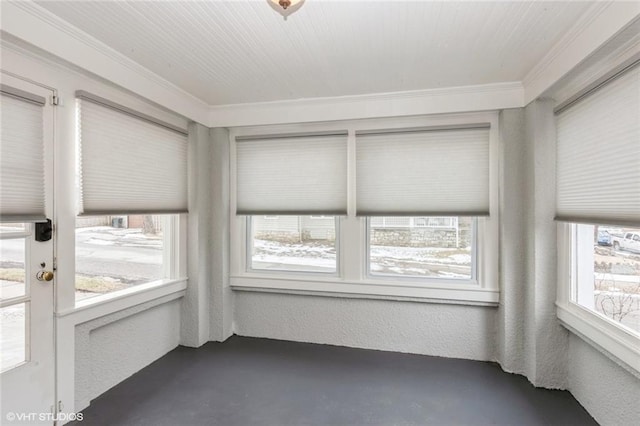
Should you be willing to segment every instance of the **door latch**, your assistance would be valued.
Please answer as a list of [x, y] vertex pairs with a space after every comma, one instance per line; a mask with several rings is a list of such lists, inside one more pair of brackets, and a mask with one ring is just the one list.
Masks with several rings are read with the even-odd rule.
[[51, 240], [52, 236], [52, 231], [53, 229], [51, 220], [47, 218], [46, 222], [37, 222], [35, 225], [35, 240], [41, 242], [45, 242]]

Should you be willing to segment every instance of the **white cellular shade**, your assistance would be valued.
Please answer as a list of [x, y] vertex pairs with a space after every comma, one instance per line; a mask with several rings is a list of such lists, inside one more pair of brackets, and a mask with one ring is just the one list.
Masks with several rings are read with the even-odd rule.
[[86, 100], [78, 99], [78, 129], [80, 144], [80, 213], [84, 215], [101, 214], [178, 213], [187, 211], [187, 139], [185, 135], [126, 113]]
[[23, 100], [16, 97], [1, 94], [0, 99], [0, 114], [1, 118], [0, 135], [0, 221], [19, 222], [36, 221], [45, 219], [44, 160], [43, 121], [43, 105]]
[[357, 216], [478, 216], [489, 215], [489, 128], [474, 128], [356, 135], [356, 196]]
[[347, 211], [347, 138], [346, 133], [342, 135], [287, 137], [236, 141], [237, 168], [237, 214], [244, 215], [271, 214], [290, 215], [344, 215]]
[[636, 67], [560, 113], [557, 117], [557, 204], [556, 219], [566, 221], [640, 226], [640, 67]]

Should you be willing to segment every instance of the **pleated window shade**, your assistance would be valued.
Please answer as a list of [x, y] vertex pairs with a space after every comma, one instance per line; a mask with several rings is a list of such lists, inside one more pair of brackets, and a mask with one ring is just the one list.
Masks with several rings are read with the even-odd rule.
[[179, 213], [187, 211], [187, 135], [179, 132], [86, 99], [78, 99], [78, 125], [80, 157], [80, 215], [120, 214], [146, 214]]
[[44, 98], [38, 101], [30, 100], [7, 94], [3, 91], [0, 97], [0, 114], [1, 118], [0, 135], [0, 222], [26, 222], [45, 220], [44, 146], [43, 133], [43, 112]]
[[356, 212], [358, 216], [487, 216], [490, 210], [489, 165], [489, 127], [478, 128], [368, 134], [356, 134]]
[[557, 114], [557, 200], [556, 219], [562, 221], [588, 223], [640, 226], [640, 67], [635, 67]]
[[345, 215], [347, 211], [347, 132], [343, 134], [315, 136], [277, 137], [255, 139], [236, 139], [237, 191], [237, 215]]

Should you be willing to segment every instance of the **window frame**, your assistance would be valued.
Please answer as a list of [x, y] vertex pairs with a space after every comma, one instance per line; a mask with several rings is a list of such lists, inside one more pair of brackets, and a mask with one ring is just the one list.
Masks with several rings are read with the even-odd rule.
[[[557, 286], [556, 311], [559, 322], [567, 329], [637, 377], [640, 377], [640, 339], [633, 333], [619, 326], [614, 322], [574, 302], [576, 285], [574, 272], [578, 266], [574, 241], [576, 229], [572, 223], [557, 221], [556, 225], [557, 231]], [[548, 95], [555, 100], [556, 111], [567, 106], [598, 88], [627, 68], [637, 60], [633, 49], [629, 49], [623, 54], [608, 54], [571, 72], [558, 87]]]
[[[444, 284], [464, 284], [479, 285], [478, 274], [478, 250], [479, 246], [478, 235], [478, 221], [483, 218], [473, 217], [472, 228], [471, 232], [472, 238], [471, 267], [471, 275], [470, 279], [462, 279], [442, 277], [424, 277], [417, 275], [383, 274], [377, 273], [373, 273], [371, 269], [371, 216], [364, 219], [366, 224], [365, 261], [366, 275], [368, 279], [377, 280], [389, 280], [412, 281], [427, 283], [434, 283], [441, 282]], [[428, 226], [422, 226], [416, 225], [413, 216], [409, 228], [428, 228]], [[438, 227], [435, 229], [446, 229], [446, 227]]]
[[[281, 274], [306, 276], [307, 277], [338, 277], [340, 272], [340, 221], [338, 216], [334, 216], [335, 236], [336, 264], [335, 271], [330, 272], [314, 271], [278, 269], [267, 269], [253, 268], [252, 252], [249, 248], [253, 246], [252, 218], [256, 216], [246, 216], [245, 222], [246, 224], [245, 257], [245, 264], [246, 272], [252, 274], [272, 274], [276, 275]], [[266, 215], [261, 215], [264, 219], [268, 220]], [[282, 216], [271, 216], [271, 219]], [[295, 217], [301, 217], [306, 215], [296, 215]], [[313, 217], [320, 217], [318, 216], [310, 216]]]
[[[100, 304], [125, 296], [140, 292], [147, 292], [151, 289], [158, 287], [168, 286], [177, 283], [187, 281], [187, 260], [186, 256], [187, 236], [187, 213], [181, 213], [179, 214], [166, 214], [163, 221], [163, 248], [162, 252], [163, 260], [162, 266], [163, 278], [133, 285], [126, 288], [75, 301], [75, 308], [85, 308], [88, 306]], [[75, 255], [74, 258], [74, 295], [76, 290], [75, 273]]]
[[[367, 119], [330, 122], [243, 127], [230, 128], [231, 147], [230, 152], [230, 287], [235, 291], [273, 292], [291, 294], [307, 294], [332, 297], [396, 300], [488, 306], [497, 306], [499, 302], [499, 129], [498, 111], [381, 119]], [[477, 284], [454, 282], [427, 282], [423, 280], [373, 279], [367, 277], [366, 256], [366, 219], [355, 216], [355, 131], [404, 129], [409, 128], [452, 127], [474, 125], [479, 123], [490, 123], [490, 216], [479, 221], [476, 231], [477, 251]], [[348, 216], [339, 218], [339, 272], [337, 276], [326, 277], [298, 273], [251, 271], [247, 270], [247, 230], [246, 217], [235, 215], [236, 198], [235, 137], [271, 134], [309, 133], [344, 130], [348, 131]]]
[[558, 223], [558, 237], [557, 300], [556, 305], [558, 319], [563, 326], [580, 337], [611, 356], [621, 365], [636, 374], [640, 374], [640, 338], [632, 332], [618, 325], [614, 321], [604, 317], [576, 302], [577, 278], [577, 271], [579, 267], [577, 238], [577, 226], [572, 223]]

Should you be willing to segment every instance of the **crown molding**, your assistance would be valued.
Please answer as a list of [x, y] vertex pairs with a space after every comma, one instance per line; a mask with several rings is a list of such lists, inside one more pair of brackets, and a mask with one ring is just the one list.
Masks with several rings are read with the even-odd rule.
[[325, 121], [364, 118], [492, 110], [522, 106], [523, 88], [519, 82], [514, 82], [450, 88], [323, 98], [212, 106], [173, 84], [52, 13], [31, 1], [3, 3], [2, 30], [12, 36], [84, 70], [92, 73], [190, 119], [212, 127]]
[[212, 106], [210, 110], [209, 125], [213, 127], [230, 127], [343, 120], [371, 118], [394, 117], [431, 114], [497, 110], [524, 106], [524, 88], [520, 82], [501, 83], [423, 90], [334, 97], [304, 99]]
[[636, 20], [621, 33], [611, 42], [607, 43], [606, 49], [600, 49], [577, 67], [566, 75], [545, 92], [545, 97], [549, 97], [555, 100], [556, 106], [564, 102], [571, 97], [616, 68], [640, 55], [640, 20]]
[[495, 110], [523, 106], [542, 95], [564, 76], [591, 55], [594, 51], [640, 16], [640, 2], [596, 2], [525, 77], [522, 82], [510, 82], [481, 85], [362, 95], [209, 106], [201, 99], [187, 92], [33, 2], [2, 2], [2, 31], [24, 42], [139, 95], [187, 118], [211, 127], [231, 127], [257, 125], [312, 122], [369, 118]]
[[561, 38], [543, 58], [523, 79], [524, 93], [524, 101], [526, 105], [545, 93], [549, 88], [586, 59], [601, 46], [621, 31], [640, 16], [640, 2], [598, 2], [591, 6], [566, 34]]
[[35, 47], [44, 50], [61, 59], [84, 69], [113, 83], [194, 121], [206, 124], [208, 116], [208, 106], [205, 102], [171, 83], [134, 61], [118, 52], [81, 30], [31, 1], [3, 2], [1, 20], [2, 31]]

